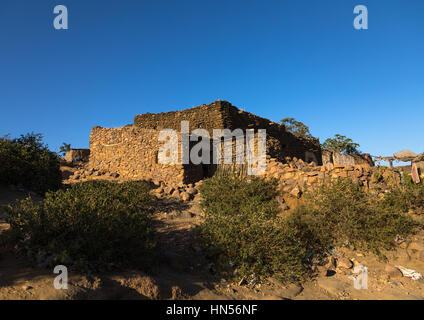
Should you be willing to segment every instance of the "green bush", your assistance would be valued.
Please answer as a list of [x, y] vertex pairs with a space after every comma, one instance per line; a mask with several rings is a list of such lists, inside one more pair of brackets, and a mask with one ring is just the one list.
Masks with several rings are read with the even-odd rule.
[[281, 218], [277, 217], [278, 209], [275, 199], [277, 194], [275, 181], [268, 182], [258, 177], [242, 178], [235, 176], [215, 176], [210, 179], [204, 181], [201, 187], [202, 200], [201, 204], [205, 213], [205, 221], [200, 227], [200, 234], [203, 244], [210, 249], [218, 263], [219, 272], [230, 274], [236, 268], [241, 276], [247, 277], [254, 274], [257, 278], [261, 278], [272, 275], [284, 281], [289, 280], [300, 280], [307, 277], [310, 269], [307, 264], [312, 257], [310, 248], [298, 238], [297, 230], [288, 226]]
[[393, 188], [385, 195], [385, 204], [389, 207], [394, 208], [400, 212], [406, 213], [410, 210], [417, 214], [424, 214], [424, 183], [422, 182], [417, 184], [413, 182], [411, 176], [407, 176], [399, 187]]
[[276, 181], [268, 182], [255, 176], [247, 178], [241, 178], [230, 174], [228, 175], [218, 176], [205, 180], [201, 187], [201, 192], [202, 196], [201, 205], [206, 213], [214, 215], [222, 215], [226, 216], [243, 214], [262, 217], [266, 219], [274, 217], [278, 212], [276, 204], [274, 200], [277, 195], [276, 187], [277, 187]]
[[149, 186], [147, 182], [128, 182], [120, 184], [101, 181], [92, 181], [75, 185], [66, 191], [62, 190], [46, 193], [46, 198], [38, 204], [29, 198], [8, 207], [7, 221], [11, 225], [9, 236], [13, 244], [17, 244], [19, 249], [29, 257], [35, 259], [39, 263], [50, 266], [60, 264], [71, 265], [79, 269], [89, 268], [94, 270], [106, 268], [115, 265], [120, 266], [133, 265], [139, 267], [147, 267], [155, 260], [155, 244], [153, 240], [149, 207], [150, 203]]
[[304, 202], [294, 210], [290, 216], [283, 218], [277, 215], [278, 211], [275, 199], [277, 194], [275, 181], [268, 182], [258, 177], [242, 178], [234, 176], [214, 176], [203, 183], [201, 187], [202, 200], [201, 204], [205, 213], [204, 223], [200, 227], [200, 235], [204, 246], [208, 247], [212, 257], [218, 262], [218, 271], [230, 276], [236, 268], [241, 276], [247, 277], [253, 274], [260, 278], [273, 276], [285, 281], [306, 279], [310, 274], [312, 261], [322, 259], [333, 246], [348, 245], [356, 249], [374, 252], [384, 259], [383, 250], [393, 248], [395, 236], [405, 237], [416, 232], [421, 226], [410, 217], [398, 212], [395, 207], [387, 205], [385, 200], [366, 192], [360, 187], [348, 179], [339, 179], [325, 184], [307, 194]]
[[308, 233], [313, 233], [324, 247], [331, 245], [344, 245], [349, 244], [351, 247], [380, 254], [385, 249], [391, 249], [394, 245], [394, 239], [397, 235], [405, 237], [417, 231], [419, 224], [410, 217], [399, 212], [394, 205], [389, 205], [378, 196], [368, 193], [349, 179], [339, 179], [326, 183], [307, 195], [304, 203], [296, 208], [290, 219], [294, 223], [302, 222], [302, 226], [306, 229]]
[[61, 174], [59, 160], [56, 154], [48, 150], [47, 146], [42, 141], [42, 135], [31, 133], [16, 139], [10, 139], [6, 137], [0, 139], [0, 183], [7, 184], [22, 185], [31, 190], [42, 194], [49, 190], [57, 190], [61, 185]]

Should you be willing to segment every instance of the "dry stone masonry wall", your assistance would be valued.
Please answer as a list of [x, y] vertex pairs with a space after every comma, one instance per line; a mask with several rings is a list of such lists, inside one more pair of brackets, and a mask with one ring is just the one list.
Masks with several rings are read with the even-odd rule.
[[90, 150], [88, 149], [72, 149], [65, 153], [65, 160], [68, 162], [88, 161], [89, 160]]
[[248, 129], [267, 129], [267, 154], [281, 161], [287, 156], [297, 157], [306, 161], [313, 161], [317, 164], [321, 164], [321, 152], [319, 141], [313, 138], [307, 139], [300, 139], [285, 130], [284, 126], [236, 108], [226, 101], [217, 101], [213, 103], [185, 110], [154, 114], [150, 113], [135, 116], [134, 124], [119, 128], [108, 128], [94, 127], [90, 135], [90, 166], [93, 170], [117, 173], [123, 178], [132, 179], [151, 179], [155, 181], [165, 181], [172, 184], [193, 183], [213, 174], [216, 169], [213, 165], [165, 165], [158, 163], [158, 152], [163, 143], [158, 140], [159, 131], [163, 129], [171, 129], [181, 133], [181, 121], [189, 121], [190, 132], [199, 128], [206, 129], [212, 139], [214, 129], [240, 129], [244, 131]]
[[217, 101], [212, 103], [185, 110], [154, 114], [149, 113], [135, 116], [134, 125], [141, 128], [146, 128], [159, 130], [167, 128], [181, 131], [181, 121], [185, 120], [190, 122], [190, 131], [200, 128], [205, 129], [209, 132], [211, 138], [213, 135], [213, 129], [231, 129], [229, 130], [241, 129], [244, 131], [248, 129], [266, 129], [267, 135], [267, 139], [270, 143], [267, 152], [272, 156], [282, 161], [286, 156], [295, 157], [308, 161], [314, 161], [318, 164], [321, 164], [321, 149], [318, 139], [312, 138], [299, 138], [286, 131], [285, 126], [257, 116], [253, 114], [239, 109], [226, 101]]
[[158, 140], [159, 131], [151, 129], [144, 129], [133, 126], [128, 126], [120, 128], [108, 128], [94, 127], [90, 135], [90, 148], [91, 152], [89, 166], [96, 170], [119, 173], [120, 177], [135, 180], [150, 179], [154, 181], [166, 181], [173, 184], [178, 185], [194, 180], [197, 181], [203, 177], [202, 168], [199, 166], [174, 164], [170, 165], [161, 164], [158, 160], [158, 150], [163, 143]]
[[313, 163], [306, 163], [302, 160], [297, 158], [287, 159], [285, 164], [274, 158], [267, 158], [267, 169], [264, 176], [268, 179], [273, 178], [278, 180], [279, 190], [281, 195], [284, 200], [297, 199], [301, 198], [306, 191], [314, 188], [332, 179], [343, 178], [348, 178], [357, 184], [364, 187], [366, 191], [375, 192], [383, 191], [389, 186], [398, 185], [401, 181], [401, 172], [393, 168], [372, 167], [367, 163], [351, 165], [335, 165], [331, 163], [321, 166], [317, 166]]

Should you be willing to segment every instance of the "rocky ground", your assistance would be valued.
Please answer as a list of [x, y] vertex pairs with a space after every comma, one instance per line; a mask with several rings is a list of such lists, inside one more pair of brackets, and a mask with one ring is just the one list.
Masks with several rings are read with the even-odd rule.
[[[154, 190], [155, 198], [155, 228], [158, 241], [164, 254], [165, 260], [158, 269], [148, 274], [135, 270], [97, 275], [69, 274], [69, 286], [67, 290], [56, 290], [53, 285], [55, 275], [53, 271], [29, 265], [26, 261], [15, 256], [12, 251], [0, 247], [0, 300], [9, 299], [274, 299], [309, 299], [351, 300], [364, 299], [424, 299], [424, 280], [413, 280], [403, 276], [397, 265], [415, 270], [424, 275], [424, 232], [408, 240], [397, 239], [399, 244], [396, 250], [387, 253], [388, 261], [381, 261], [375, 255], [358, 253], [345, 248], [336, 248], [331, 256], [321, 265], [316, 266], [316, 278], [305, 283], [285, 285], [271, 278], [264, 283], [257, 283], [250, 279], [228, 282], [214, 274], [213, 264], [208, 260], [202, 248], [198, 246], [194, 238], [196, 228], [202, 221], [197, 185], [186, 186], [172, 190], [162, 184]], [[18, 198], [25, 198], [29, 194], [18, 188], [0, 187], [0, 205], [4, 205]], [[368, 289], [356, 289], [352, 278], [354, 267], [359, 265], [366, 266], [368, 270]], [[88, 178], [68, 179], [79, 168], [63, 166], [65, 184]], [[96, 179], [120, 180], [119, 178], [104, 174], [89, 177]], [[0, 212], [0, 232], [8, 228]], [[184, 192], [188, 195], [188, 199], [183, 199]]]

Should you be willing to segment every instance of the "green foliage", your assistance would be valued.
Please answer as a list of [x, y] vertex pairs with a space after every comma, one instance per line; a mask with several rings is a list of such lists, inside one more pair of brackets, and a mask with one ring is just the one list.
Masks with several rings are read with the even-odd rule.
[[419, 226], [411, 217], [402, 214], [392, 205], [388, 205], [385, 201], [375, 195], [368, 193], [349, 179], [340, 179], [324, 184], [314, 191], [308, 194], [305, 203], [297, 208], [290, 219], [304, 222], [302, 226], [307, 226], [307, 231], [313, 233], [323, 246], [348, 244], [355, 248], [379, 254], [385, 249], [391, 249], [394, 245], [394, 238], [398, 235], [405, 237], [415, 232]]
[[92, 181], [75, 185], [68, 190], [62, 190], [46, 193], [46, 198], [38, 204], [29, 198], [9, 206], [7, 220], [11, 226], [9, 237], [12, 244], [17, 245], [21, 251], [38, 262], [50, 266], [63, 264], [79, 269], [99, 270], [114, 265], [123, 266], [128, 265], [140, 267], [149, 266], [155, 258], [155, 245], [153, 238], [149, 208], [150, 203], [149, 186], [146, 182], [128, 182], [121, 184], [99, 181]]
[[209, 248], [211, 255], [218, 263], [218, 271], [231, 277], [236, 269], [239, 275], [248, 279], [253, 274], [260, 279], [271, 275], [285, 281], [302, 280], [310, 276], [312, 258], [322, 258], [332, 246], [348, 245], [356, 249], [373, 252], [384, 258], [383, 250], [393, 248], [395, 236], [406, 237], [414, 233], [422, 226], [410, 217], [398, 212], [393, 205], [388, 205], [385, 200], [366, 192], [360, 187], [348, 179], [340, 179], [327, 183], [308, 193], [303, 204], [296, 208], [290, 216], [283, 218], [277, 215], [278, 210], [275, 198], [277, 194], [275, 181], [268, 182], [258, 177], [241, 178], [236, 176], [213, 176], [201, 185], [202, 200], [201, 204], [205, 213], [205, 221], [200, 227], [200, 235], [203, 245]]
[[296, 136], [301, 137], [311, 137], [310, 131], [308, 126], [307, 126], [301, 122], [298, 121], [293, 118], [285, 118], [281, 120], [281, 123], [285, 125], [287, 131], [292, 133]]
[[0, 183], [17, 185], [21, 184], [25, 187], [36, 192], [43, 193], [49, 190], [57, 190], [61, 185], [61, 174], [59, 161], [57, 155], [53, 152], [49, 151], [47, 146], [42, 141], [42, 135], [31, 133], [16, 139], [11, 139], [7, 137], [0, 138]]
[[60, 145], [59, 153], [63, 155], [65, 155], [67, 152], [71, 150], [71, 144], [66, 144], [68, 143], [63, 142], [61, 146]]
[[276, 181], [268, 182], [255, 176], [251, 176], [247, 178], [243, 178], [228, 174], [228, 175], [215, 176], [210, 179], [205, 180], [201, 187], [202, 200], [201, 205], [204, 209], [206, 213], [213, 215], [233, 215], [244, 214], [257, 216], [267, 219], [275, 217], [277, 211], [274, 200], [277, 194], [276, 187]]
[[411, 176], [406, 176], [404, 180], [400, 186], [396, 188], [392, 188], [389, 193], [385, 194], [385, 204], [389, 207], [395, 208], [398, 212], [406, 213], [410, 210], [417, 214], [424, 214], [424, 182], [417, 184], [413, 182]]
[[353, 140], [344, 136], [339, 134], [335, 134], [335, 137], [326, 139], [322, 145], [323, 150], [324, 149], [331, 149], [338, 152], [349, 154], [358, 154], [360, 153], [358, 149], [360, 145], [357, 143], [353, 142]]
[[310, 251], [307, 245], [299, 240], [296, 228], [292, 228], [277, 216], [278, 210], [275, 198], [277, 194], [275, 181], [267, 182], [259, 177], [240, 178], [236, 176], [215, 176], [202, 183], [201, 192], [203, 200], [201, 204], [206, 214], [204, 223], [200, 227], [201, 240], [214, 253], [220, 271], [228, 274], [232, 272], [233, 265], [241, 276], [247, 277], [253, 274], [260, 278], [273, 275], [284, 281], [301, 280], [306, 278], [309, 273], [308, 262], [311, 258]]

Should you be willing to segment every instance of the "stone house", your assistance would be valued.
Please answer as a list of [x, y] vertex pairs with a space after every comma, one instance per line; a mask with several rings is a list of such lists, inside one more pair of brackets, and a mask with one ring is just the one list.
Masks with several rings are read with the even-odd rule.
[[[163, 164], [158, 161], [158, 152], [163, 143], [158, 139], [159, 133], [162, 129], [172, 129], [178, 132], [179, 142], [181, 137], [181, 121], [189, 121], [190, 132], [196, 129], [204, 129], [213, 137], [213, 129], [240, 129], [245, 130], [252, 129], [256, 132], [260, 129], [266, 129], [266, 156], [285, 163], [287, 157], [301, 159], [306, 162], [315, 162], [316, 166], [322, 164], [321, 148], [318, 139], [312, 138], [298, 138], [286, 130], [285, 126], [257, 116], [239, 109], [228, 102], [219, 100], [213, 103], [184, 110], [153, 114], [148, 113], [135, 116], [134, 123], [120, 128], [104, 128], [96, 126], [92, 130], [90, 136], [90, 155], [89, 166], [95, 170], [113, 172], [118, 173], [121, 177], [129, 179], [151, 179], [155, 181], [166, 181], [175, 185], [193, 183], [212, 175], [221, 165], [207, 164]], [[179, 157], [181, 160], [181, 149], [179, 144]]]

